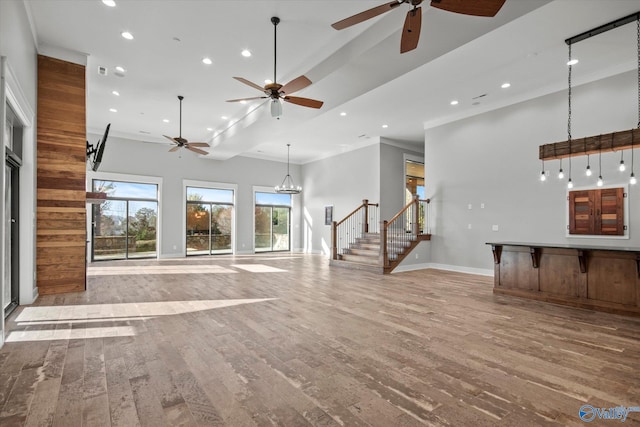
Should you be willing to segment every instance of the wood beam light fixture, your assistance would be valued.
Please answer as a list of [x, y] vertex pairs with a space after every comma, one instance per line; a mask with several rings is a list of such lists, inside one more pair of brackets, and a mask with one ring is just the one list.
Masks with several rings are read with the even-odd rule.
[[[602, 153], [621, 151], [619, 169], [623, 173], [626, 169], [624, 161], [624, 150], [631, 149], [631, 165], [630, 184], [637, 183], [634, 173], [634, 149], [635, 141], [640, 139], [640, 11], [566, 39], [565, 42], [568, 46], [569, 55], [568, 70], [568, 105], [567, 140], [539, 146], [539, 158], [542, 162], [542, 171], [539, 179], [544, 182], [546, 178], [544, 167], [544, 161], [553, 160], [560, 160], [558, 179], [564, 179], [564, 173], [562, 167], [562, 159], [569, 158], [568, 185], [569, 190], [573, 187], [571, 172], [571, 157], [587, 155], [586, 177], [592, 175], [589, 158], [590, 154], [598, 154], [600, 166]], [[636, 128], [600, 135], [574, 139], [571, 132], [572, 96], [572, 70], [573, 64], [571, 50], [573, 44], [627, 24], [636, 21], [637, 32], [638, 90], [638, 123]], [[601, 169], [599, 175], [598, 186], [602, 181]]]

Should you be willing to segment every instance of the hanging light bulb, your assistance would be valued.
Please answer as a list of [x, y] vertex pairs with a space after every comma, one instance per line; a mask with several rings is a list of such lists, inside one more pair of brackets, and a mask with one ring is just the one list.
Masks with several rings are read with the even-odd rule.
[[560, 166], [558, 174], [558, 179], [563, 179], [564, 177], [564, 173], [562, 167], [562, 159], [560, 159]]
[[[631, 137], [631, 165], [630, 184], [634, 185], [637, 181], [635, 176], [634, 173], [634, 134], [632, 130]], [[640, 35], [640, 22], [639, 20], [638, 27], [638, 31]], [[640, 124], [640, 118], [639, 120], [639, 126]], [[639, 59], [640, 57], [640, 52], [639, 54]], [[640, 67], [639, 69], [639, 74], [640, 72]], [[639, 44], [639, 48], [640, 50], [640, 46]], [[640, 91], [640, 87], [639, 85], [639, 89]], [[639, 113], [640, 115], [640, 111], [639, 109]]]
[[592, 175], [592, 171], [590, 167], [590, 159], [588, 154], [587, 156], [588, 162], [586, 168], [586, 176], [590, 176]]
[[542, 168], [539, 180], [543, 182], [546, 181], [546, 176], [544, 168], [544, 158], [542, 161]]
[[622, 150], [621, 154], [621, 158], [619, 166], [619, 170], [620, 172], [624, 172], [626, 168], [624, 162], [623, 158], [623, 154], [624, 152]]
[[567, 186], [568, 189], [572, 189], [573, 187], [573, 183], [571, 178], [569, 178]]
[[598, 187], [602, 187], [604, 183], [601, 172], [601, 157], [602, 153], [601, 148], [601, 136], [600, 134], [599, 147], [599, 175], [598, 179], [597, 184]]

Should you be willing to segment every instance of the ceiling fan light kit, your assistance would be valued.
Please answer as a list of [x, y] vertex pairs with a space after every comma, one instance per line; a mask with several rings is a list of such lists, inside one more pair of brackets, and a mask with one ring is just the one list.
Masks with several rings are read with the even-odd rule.
[[[418, 45], [421, 29], [422, 8], [420, 6], [424, 0], [395, 0], [388, 3], [369, 9], [347, 18], [332, 24], [332, 27], [337, 30], [341, 30], [362, 22], [392, 10], [404, 3], [409, 4], [413, 8], [407, 12], [402, 32], [400, 52], [405, 53], [415, 49]], [[475, 16], [488, 17], [494, 17], [502, 7], [506, 0], [432, 0], [430, 4], [432, 7], [455, 13]]]
[[227, 100], [227, 102], [243, 102], [253, 100], [270, 98], [272, 101], [270, 106], [271, 110], [271, 115], [276, 118], [282, 115], [282, 100], [289, 103], [311, 108], [318, 109], [322, 107], [324, 102], [307, 98], [288, 96], [291, 94], [303, 89], [312, 84], [311, 80], [303, 75], [298, 77], [284, 85], [277, 83], [277, 26], [280, 22], [279, 17], [272, 17], [271, 22], [274, 27], [274, 75], [273, 82], [267, 84], [263, 87], [248, 80], [241, 77], [232, 77], [235, 79], [247, 85], [264, 93], [264, 96]]

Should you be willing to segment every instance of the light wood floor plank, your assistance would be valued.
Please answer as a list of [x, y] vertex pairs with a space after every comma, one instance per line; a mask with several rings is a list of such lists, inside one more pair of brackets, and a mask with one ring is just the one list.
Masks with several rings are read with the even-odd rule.
[[[417, 271], [381, 276], [365, 272], [328, 267], [328, 261], [321, 256], [264, 254], [253, 256], [198, 257], [183, 259], [100, 262], [90, 265], [87, 292], [40, 297], [32, 306], [19, 308], [7, 321], [7, 342], [0, 352], [0, 425], [109, 426], [384, 426], [584, 426], [578, 415], [579, 407], [587, 403], [595, 407], [640, 406], [640, 319], [587, 311], [492, 294], [492, 278], [434, 270]], [[631, 413], [624, 425], [640, 426], [640, 413]]]

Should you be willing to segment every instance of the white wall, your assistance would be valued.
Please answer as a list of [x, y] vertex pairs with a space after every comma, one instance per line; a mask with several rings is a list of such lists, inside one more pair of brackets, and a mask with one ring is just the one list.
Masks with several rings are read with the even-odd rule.
[[[552, 175], [544, 184], [539, 181], [541, 163], [538, 159], [538, 145], [567, 140], [567, 94], [563, 91], [425, 131], [425, 161], [427, 196], [432, 199], [432, 211], [435, 217], [431, 246], [431, 263], [490, 272], [494, 268], [490, 248], [484, 243], [494, 241], [514, 241], [544, 243], [568, 243], [640, 247], [640, 218], [637, 214], [640, 186], [630, 188], [630, 239], [626, 240], [566, 237], [567, 188], [566, 179], [561, 182], [557, 179], [558, 161], [546, 162], [544, 167]], [[578, 138], [638, 127], [636, 71], [573, 88], [572, 137]], [[617, 169], [621, 154], [607, 153], [602, 156], [602, 172], [606, 184], [624, 184], [628, 182], [629, 170], [622, 175]], [[598, 156], [591, 156], [591, 165], [596, 172], [589, 180], [585, 175], [586, 159], [586, 155], [572, 160], [575, 187], [595, 186]], [[640, 173], [640, 156], [637, 156], [636, 174]], [[490, 231], [493, 224], [500, 226], [498, 232]], [[569, 166], [566, 159], [563, 163], [565, 174]], [[630, 151], [624, 156], [629, 166]]]
[[[286, 163], [261, 160], [244, 157], [237, 157], [224, 161], [204, 159], [187, 150], [169, 153], [169, 144], [148, 143], [109, 136], [103, 159], [98, 172], [105, 173], [133, 174], [161, 178], [162, 182], [160, 231], [161, 235], [160, 257], [184, 256], [185, 250], [184, 209], [183, 180], [237, 184], [236, 202], [236, 253], [253, 253], [253, 186], [270, 187], [280, 184], [286, 173]], [[301, 234], [300, 230], [301, 218], [301, 196], [295, 194], [292, 198], [292, 228], [291, 244], [292, 250], [299, 250], [301, 246]], [[300, 181], [300, 165], [291, 165], [290, 172], [296, 182]], [[89, 135], [89, 141], [94, 143], [100, 139], [101, 135]], [[88, 171], [89, 180], [94, 175]]]
[[[23, 165], [20, 172], [21, 195], [20, 200], [20, 293], [19, 298], [20, 304], [31, 304], [37, 295], [34, 273], [35, 269], [35, 141], [35, 121], [37, 82], [37, 57], [35, 45], [24, 3], [20, 1], [0, 1], [0, 56], [5, 64], [0, 101], [0, 123], [0, 131], [5, 125], [5, 104], [9, 103], [16, 112], [25, 128], [23, 134]], [[7, 237], [4, 232], [5, 219], [4, 214], [5, 162], [1, 162], [0, 171], [0, 186], [2, 193], [0, 200], [0, 209], [3, 225], [0, 229], [0, 241], [4, 242]], [[5, 286], [11, 286], [4, 279], [3, 264], [0, 268], [1, 285], [0, 290], [0, 309], [6, 304], [2, 299]], [[0, 347], [4, 340], [4, 315], [0, 321]], [[1, 130], [0, 135], [5, 135]], [[5, 146], [3, 140], [1, 146]]]
[[324, 226], [324, 207], [330, 205], [334, 207], [333, 220], [338, 221], [362, 204], [362, 200], [367, 199], [371, 203], [378, 203], [380, 199], [380, 149], [378, 143], [359, 149], [305, 164], [302, 168], [303, 180], [303, 199], [304, 209], [302, 221], [304, 247], [306, 252], [322, 253], [328, 256], [330, 252], [331, 242], [331, 226]]

